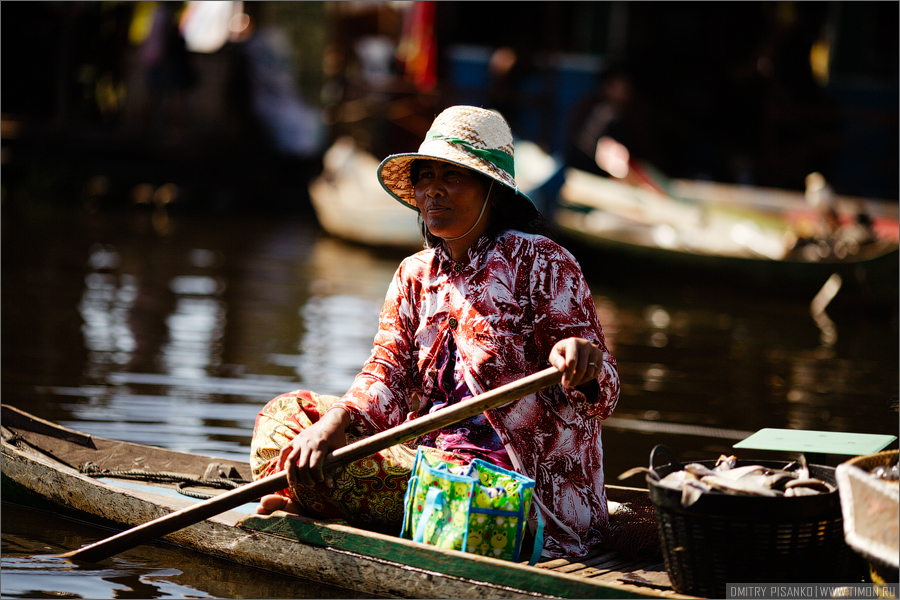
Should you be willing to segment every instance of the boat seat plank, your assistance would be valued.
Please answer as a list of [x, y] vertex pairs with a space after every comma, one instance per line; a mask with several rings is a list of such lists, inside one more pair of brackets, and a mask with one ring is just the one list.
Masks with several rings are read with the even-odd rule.
[[592, 567], [572, 573], [575, 575], [588, 578], [598, 578], [605, 575], [612, 575], [612, 579], [636, 569], [647, 565], [646, 561], [624, 560], [619, 560], [600, 566]]
[[61, 439], [67, 442], [91, 449], [95, 448], [92, 436], [67, 428], [23, 412], [16, 409], [4, 410], [3, 416], [4, 426], [8, 428], [29, 430], [50, 437]]
[[622, 556], [615, 552], [605, 552], [601, 554], [596, 554], [587, 558], [579, 559], [572, 561], [566, 560], [566, 563], [554, 568], [553, 571], [564, 573], [571, 573], [585, 569], [594, 567], [598, 565], [622, 560]]
[[[157, 472], [180, 473], [201, 477], [209, 463], [199, 466], [197, 455], [125, 442], [94, 437], [64, 429], [63, 437], [56, 436], [46, 423], [36, 419], [26, 419], [4, 406], [3, 417], [3, 428], [36, 451], [77, 471], [85, 463], [92, 462], [102, 469], [113, 471], [139, 470], [143, 469]], [[208, 457], [225, 467], [233, 467], [238, 478], [247, 480], [251, 477], [248, 464], [226, 459]]]

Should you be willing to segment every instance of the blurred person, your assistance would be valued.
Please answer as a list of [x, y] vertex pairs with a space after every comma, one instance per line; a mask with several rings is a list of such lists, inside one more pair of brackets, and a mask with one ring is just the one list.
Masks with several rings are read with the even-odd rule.
[[656, 137], [652, 132], [654, 119], [651, 110], [642, 100], [636, 90], [633, 80], [625, 66], [617, 64], [607, 69], [601, 77], [600, 84], [596, 92], [584, 100], [574, 111], [565, 158], [567, 165], [590, 173], [627, 179], [630, 161], [649, 161], [655, 163], [660, 154], [657, 147]]
[[296, 83], [297, 79], [291, 44], [285, 29], [280, 27], [266, 27], [254, 31], [242, 45], [250, 87], [251, 104], [254, 115], [264, 127], [267, 137], [276, 151], [291, 157], [306, 158], [317, 156], [323, 147], [325, 134], [320, 113], [305, 102]]
[[[382, 186], [394, 197], [419, 213], [427, 248], [402, 261], [388, 290], [371, 356], [341, 399], [301, 389], [270, 400], [257, 417], [251, 448], [251, 462], [256, 479], [286, 470], [290, 487], [261, 499], [259, 515], [281, 510], [321, 518], [343, 519], [357, 525], [397, 532], [402, 521], [404, 493], [418, 444], [439, 449], [446, 460], [464, 465], [477, 457], [536, 479], [534, 502], [544, 521], [544, 557], [583, 556], [604, 541], [609, 519], [604, 481], [600, 422], [613, 412], [619, 397], [620, 382], [615, 360], [609, 353], [590, 291], [575, 257], [547, 236], [546, 220], [516, 185], [513, 169], [513, 139], [508, 124], [497, 112], [457, 105], [439, 114], [417, 152], [388, 156], [377, 169]], [[323, 472], [324, 456], [350, 442], [399, 425], [539, 371], [551, 365], [563, 373], [561, 383], [328, 473]]]
[[179, 28], [179, 16], [183, 3], [165, 2], [158, 2], [154, 11], [149, 33], [139, 51], [139, 59], [144, 72], [148, 91], [144, 104], [144, 117], [149, 130], [164, 136], [168, 134], [178, 134], [183, 125], [185, 94], [197, 83], [197, 77], [190, 62], [188, 49]]

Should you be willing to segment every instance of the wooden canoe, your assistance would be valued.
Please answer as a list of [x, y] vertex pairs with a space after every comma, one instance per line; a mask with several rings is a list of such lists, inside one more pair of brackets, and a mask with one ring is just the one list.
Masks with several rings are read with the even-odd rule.
[[423, 249], [423, 238], [419, 229], [417, 213], [390, 196], [379, 184], [376, 173], [379, 162], [375, 157], [357, 147], [350, 137], [341, 137], [331, 146], [323, 157], [323, 172], [309, 184], [310, 201], [320, 225], [328, 234], [345, 241], [370, 247], [402, 250], [406, 252], [417, 251]]
[[805, 295], [813, 294], [835, 273], [843, 279], [845, 289], [854, 289], [878, 299], [896, 300], [899, 232], [897, 203], [835, 196], [830, 198], [845, 232], [861, 233], [852, 228], [858, 212], [864, 209], [871, 221], [871, 230], [861, 243], [861, 236], [832, 246], [815, 241], [824, 226], [822, 213], [800, 192], [727, 184], [653, 178], [655, 184], [641, 186], [567, 167], [553, 221], [562, 236], [604, 255], [637, 260], [644, 270], [657, 266], [671, 273], [704, 273], [738, 280]]
[[[644, 553], [637, 559], [615, 551], [600, 551], [579, 560], [546, 559], [533, 566], [436, 548], [381, 533], [280, 513], [265, 517], [253, 515], [255, 504], [248, 504], [168, 535], [165, 540], [176, 545], [251, 566], [377, 596], [423, 598], [527, 598], [560, 597], [568, 598], [687, 597], [672, 591], [659, 552]], [[177, 474], [184, 478], [225, 477], [240, 480], [250, 476], [248, 463], [93, 437], [49, 422], [7, 405], [2, 406], [3, 502], [51, 504], [54, 510], [117, 528], [136, 526], [202, 500], [181, 495], [176, 483], [129, 479], [124, 472]], [[647, 489], [608, 486], [609, 500], [625, 504], [648, 496]], [[81, 471], [90, 463], [107, 475], [90, 476]], [[188, 491], [200, 489], [187, 483]]]

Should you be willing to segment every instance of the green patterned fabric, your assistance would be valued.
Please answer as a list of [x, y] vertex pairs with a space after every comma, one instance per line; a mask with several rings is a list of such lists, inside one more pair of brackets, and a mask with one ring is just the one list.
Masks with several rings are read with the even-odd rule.
[[[466, 466], [455, 465], [441, 460], [436, 451], [426, 447], [419, 447], [406, 494], [404, 522], [401, 537], [447, 549], [465, 551], [494, 558], [518, 561], [534, 488], [534, 481], [520, 474], [506, 470], [479, 459]], [[536, 562], [542, 548], [542, 526], [539, 526], [531, 562]]]

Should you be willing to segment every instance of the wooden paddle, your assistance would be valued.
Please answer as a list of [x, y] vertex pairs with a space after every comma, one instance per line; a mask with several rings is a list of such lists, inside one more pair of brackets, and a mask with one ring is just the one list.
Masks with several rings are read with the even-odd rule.
[[[560, 382], [563, 373], [553, 367], [544, 370], [474, 397], [470, 399], [337, 449], [326, 458], [325, 470], [364, 458], [385, 449], [497, 407]], [[131, 548], [174, 532], [213, 516], [287, 487], [286, 471], [282, 471], [199, 503], [148, 522], [105, 539], [57, 556], [87, 562], [97, 562]]]

